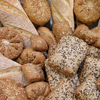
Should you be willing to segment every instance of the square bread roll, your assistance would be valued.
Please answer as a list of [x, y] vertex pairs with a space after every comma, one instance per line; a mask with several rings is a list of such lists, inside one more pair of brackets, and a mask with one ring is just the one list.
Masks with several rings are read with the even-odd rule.
[[100, 93], [98, 89], [97, 91], [96, 82], [96, 78], [94, 76], [90, 75], [88, 75], [85, 80], [80, 86], [76, 88], [75, 93], [76, 96], [78, 100], [100, 100]]
[[79, 78], [80, 82], [82, 83], [87, 76], [87, 75], [91, 75], [90, 74], [95, 76], [97, 79], [100, 75], [100, 60], [96, 58], [90, 57], [86, 57], [83, 67], [80, 73]]
[[50, 93], [46, 98], [45, 100], [76, 100], [74, 93], [74, 92], [73, 88], [72, 88], [69, 80], [65, 78], [63, 78], [54, 90], [51, 92]]
[[66, 76], [60, 72], [51, 67], [47, 64], [48, 60], [48, 58], [45, 63], [45, 67], [48, 80], [51, 91], [55, 89], [54, 88], [59, 84], [59, 82], [64, 78], [70, 79], [69, 80], [71, 84], [71, 85], [74, 89], [75, 91], [76, 87], [77, 87], [81, 84], [79, 82], [78, 75], [77, 74], [71, 78]]
[[54, 68], [62, 73], [67, 76], [70, 77], [74, 76], [77, 72], [79, 67], [79, 66], [84, 59], [87, 53], [88, 46], [87, 43], [80, 39], [74, 36], [63, 36], [57, 46], [57, 47], [54, 52], [48, 59], [48, 63], [47, 63], [49, 66]]

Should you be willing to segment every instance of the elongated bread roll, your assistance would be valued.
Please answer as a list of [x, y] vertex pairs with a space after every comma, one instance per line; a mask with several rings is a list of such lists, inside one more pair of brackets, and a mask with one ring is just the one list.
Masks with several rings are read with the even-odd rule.
[[73, 4], [74, 0], [51, 0], [51, 7], [52, 15], [53, 23], [56, 23], [62, 21], [68, 21], [70, 26], [72, 29], [73, 31], [74, 29], [74, 22], [73, 9]]
[[8, 27], [13, 29], [20, 33], [23, 38], [24, 42], [24, 46], [26, 47], [30, 47], [31, 46], [31, 42], [30, 39], [32, 34], [37, 34], [38, 36], [38, 34], [34, 26], [27, 16], [25, 12], [20, 4], [21, 3], [17, 0], [0, 0], [0, 20], [5, 27]]

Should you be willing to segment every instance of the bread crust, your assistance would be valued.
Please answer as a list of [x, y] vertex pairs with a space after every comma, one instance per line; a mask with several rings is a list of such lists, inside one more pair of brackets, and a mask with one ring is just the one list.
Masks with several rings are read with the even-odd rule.
[[37, 83], [33, 83], [29, 85], [26, 87], [25, 88], [27, 95], [28, 98], [32, 100], [45, 100], [45, 97], [49, 94], [50, 90], [49, 86], [47, 82], [35, 82]]
[[99, 14], [100, 10], [100, 1], [98, 0], [75, 0], [74, 3], [74, 12], [78, 20], [82, 22], [83, 23], [87, 23], [85, 24], [89, 23], [94, 22], [100, 18], [100, 12]]
[[26, 77], [29, 82], [34, 82], [41, 81], [45, 80], [44, 75], [44, 73], [41, 67], [37, 65], [29, 63], [25, 64], [21, 66], [22, 70]]
[[49, 1], [45, 0], [23, 0], [23, 7], [25, 11], [30, 19], [34, 24], [39, 25], [41, 26], [46, 24], [50, 19], [51, 15], [51, 11]]
[[99, 100], [100, 96], [100, 94], [96, 87], [96, 80], [94, 76], [90, 75], [88, 75], [85, 79], [83, 83], [78, 87], [77, 87], [75, 91], [75, 96], [76, 94], [77, 99], [82, 100]]
[[54, 24], [53, 25], [52, 29], [57, 41], [57, 44], [60, 40], [62, 36], [63, 37], [65, 35], [71, 35], [72, 34], [72, 30], [71, 27], [70, 27], [68, 22], [66, 21], [62, 21]]
[[18, 57], [21, 53], [23, 49], [23, 42], [21, 36], [20, 37], [19, 33], [12, 29], [4, 27], [0, 27], [0, 52], [6, 57], [10, 59], [14, 59]]
[[44, 63], [46, 58], [45, 57], [41, 52], [35, 51], [31, 49], [33, 48], [26, 48], [26, 50], [25, 48], [19, 57], [16, 61], [22, 65], [28, 63], [37, 64], [42, 68], [44, 68]]
[[88, 47], [88, 45], [82, 40], [76, 37], [72, 36], [63, 36], [57, 46], [54, 52], [48, 59], [48, 64], [49, 66], [54, 68], [59, 71], [65, 75], [69, 77], [71, 77], [75, 75], [79, 67], [79, 66], [84, 59], [86, 55]]
[[7, 100], [5, 99], [12, 100], [20, 100], [18, 99], [23, 100], [27, 100], [27, 98], [25, 90], [21, 85], [20, 83], [16, 82], [17, 81], [10, 79], [5, 79], [7, 78], [3, 79], [0, 79], [0, 92], [1, 90], [0, 95], [0, 100]]

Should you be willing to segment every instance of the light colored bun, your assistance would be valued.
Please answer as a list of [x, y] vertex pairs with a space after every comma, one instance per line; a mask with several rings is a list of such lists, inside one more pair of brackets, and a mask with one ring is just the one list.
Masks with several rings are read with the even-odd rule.
[[23, 42], [21, 36], [20, 37], [19, 33], [12, 29], [4, 27], [0, 27], [0, 52], [5, 56], [8, 58], [13, 59], [17, 58], [19, 56], [23, 49]]
[[96, 80], [94, 76], [90, 75], [88, 75], [85, 80], [80, 86], [76, 88], [75, 93], [76, 96], [78, 100], [99, 100], [100, 96], [100, 94], [96, 87]]
[[15, 81], [16, 80], [8, 79], [0, 79], [0, 92], [1, 90], [0, 95], [0, 100], [27, 100], [27, 98], [25, 90], [21, 85], [21, 84]]
[[33, 83], [25, 87], [26, 93], [27, 93], [27, 97], [32, 100], [45, 100], [45, 97], [49, 94], [50, 90], [48, 83], [44, 82], [36, 82], [34, 83]]
[[76, 100], [75, 97], [73, 88], [72, 88], [70, 83], [68, 79], [64, 78], [63, 78], [53, 91], [49, 93], [49, 94], [46, 98], [45, 100], [56, 100], [56, 98], [59, 100]]
[[53, 25], [52, 29], [58, 43], [60, 41], [61, 37], [63, 37], [65, 35], [71, 35], [72, 34], [72, 30], [71, 27], [70, 27], [68, 22], [66, 21], [62, 21], [54, 24]]
[[79, 67], [79, 66], [84, 59], [86, 55], [88, 47], [88, 45], [82, 40], [74, 36], [63, 36], [57, 46], [55, 50], [52, 55], [48, 58], [48, 64], [49, 66], [54, 68], [62, 73], [67, 76], [70, 77], [74, 76], [77, 72]]
[[40, 66], [29, 63], [25, 64], [21, 66], [22, 70], [26, 77], [29, 82], [34, 82], [41, 81], [45, 80], [44, 75], [44, 73], [41, 67]]
[[96, 58], [88, 57], [86, 57], [84, 64], [80, 73], [79, 78], [80, 82], [82, 83], [87, 76], [90, 75], [94, 75], [97, 79], [100, 75], [100, 69], [99, 64], [100, 66], [100, 60]]
[[91, 0], [93, 1], [89, 0], [85, 1], [86, 0], [83, 1], [79, 0], [75, 0], [74, 5], [74, 12], [78, 20], [82, 22], [83, 23], [87, 23], [85, 24], [89, 23], [94, 22], [100, 18], [100, 15], [99, 10], [100, 12], [100, 8], [99, 4], [100, 6], [100, 1], [98, 0]]
[[16, 66], [16, 68], [14, 65], [13, 67], [7, 68], [1, 71], [0, 72], [0, 79], [4, 78], [8, 78], [13, 79], [18, 82], [23, 86], [25, 86], [29, 84], [29, 83], [22, 71], [20, 66]]
[[26, 1], [28, 0], [23, 0], [23, 7], [28, 16], [33, 23], [37, 25], [44, 25], [45, 24], [50, 20], [51, 14], [50, 6], [48, 0], [30, 0]]
[[64, 21], [68, 21], [69, 24], [73, 31], [74, 31], [74, 19], [73, 10], [73, 6], [74, 0], [51, 0], [51, 6], [52, 16], [53, 24], [59, 22]]
[[41, 52], [35, 51], [30, 48], [26, 48], [26, 50], [25, 48], [19, 57], [16, 61], [22, 65], [25, 64], [30, 63], [35, 64], [39, 64], [41, 68], [44, 68], [44, 63], [46, 58], [45, 57]]
[[[4, 0], [0, 1], [0, 20], [5, 27], [11, 28], [15, 30], [22, 36], [24, 43], [27, 43], [23, 45], [26, 47], [31, 47], [31, 39], [30, 39], [32, 34], [37, 34], [38, 36], [38, 34], [34, 26], [27, 16], [20, 3], [18, 0], [9, 0], [11, 1], [7, 0]], [[26, 41], [27, 39], [28, 43]]]

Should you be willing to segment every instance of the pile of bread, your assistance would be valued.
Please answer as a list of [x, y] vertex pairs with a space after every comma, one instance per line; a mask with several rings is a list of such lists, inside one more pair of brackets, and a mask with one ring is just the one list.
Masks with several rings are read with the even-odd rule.
[[100, 0], [42, 0], [0, 0], [0, 59], [0, 100], [100, 100], [100, 20], [99, 22], [100, 16]]

